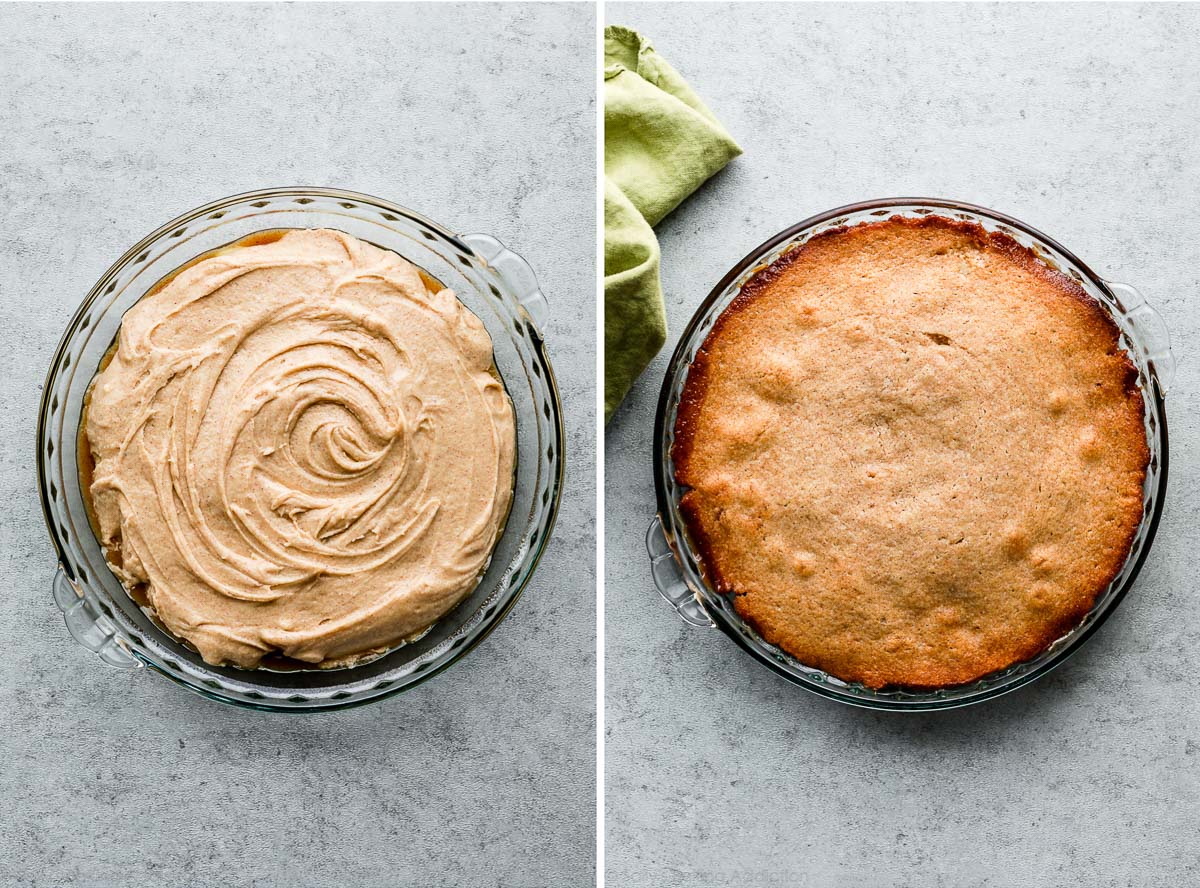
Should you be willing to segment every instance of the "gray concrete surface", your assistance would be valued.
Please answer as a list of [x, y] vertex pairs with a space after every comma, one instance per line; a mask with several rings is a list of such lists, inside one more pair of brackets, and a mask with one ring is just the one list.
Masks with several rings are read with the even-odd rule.
[[[20, 5], [0, 5], [0, 342], [6, 355], [0, 401], [7, 428], [0, 438], [0, 547], [8, 605], [0, 627], [0, 712], [0, 886], [46, 886], [587, 886], [594, 874], [594, 184], [594, 13], [587, 5], [294, 6]], [[553, 305], [548, 339], [567, 408], [570, 443], [569, 487], [553, 542], [533, 582], [510, 617], [487, 641], [447, 673], [395, 699], [346, 713], [298, 717], [247, 713], [204, 701], [151, 674], [112, 671], [69, 639], [50, 598], [53, 559], [35, 494], [33, 428], [43, 374], [67, 319], [96, 278], [135, 240], [178, 213], [225, 194], [276, 184], [330, 184], [387, 196], [465, 230], [493, 232], [531, 260]]]
[[[613, 886], [822, 886], [939, 888], [1200, 885], [1200, 605], [1196, 537], [1200, 508], [1200, 214], [1200, 5], [701, 5], [608, 3], [607, 20], [640, 29], [690, 81], [747, 152], [659, 227], [672, 339], [607, 429], [607, 870]], [[685, 627], [653, 592], [641, 541], [653, 513], [650, 444], [655, 402], [670, 346], [697, 304], [729, 266], [769, 235], [818, 211], [862, 199], [904, 194], [953, 196], [1008, 212], [1057, 237], [1103, 274], [1142, 287], [1175, 331], [1181, 368], [1169, 401], [1172, 481], [1157, 541], [1136, 587], [1116, 614], [1073, 661], [1036, 686], [979, 708], [926, 717], [864, 713], [819, 699], [771, 675], [719, 634]]]

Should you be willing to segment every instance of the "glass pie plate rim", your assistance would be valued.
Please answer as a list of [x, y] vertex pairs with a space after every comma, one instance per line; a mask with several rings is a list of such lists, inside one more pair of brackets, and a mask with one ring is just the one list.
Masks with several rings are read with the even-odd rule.
[[[233, 194], [184, 212], [139, 240], [103, 273], [72, 314], [50, 360], [40, 401], [36, 431], [36, 473], [43, 516], [58, 562], [52, 592], [72, 637], [111, 666], [134, 668], [145, 666], [193, 692], [216, 701], [258, 711], [307, 712], [349, 708], [385, 699], [440, 674], [480, 644], [513, 609], [542, 559], [560, 508], [565, 469], [565, 433], [561, 401], [542, 330], [548, 318], [548, 304], [527, 261], [489, 235], [461, 235], [413, 210], [367, 193], [320, 186], [283, 186]], [[74, 456], [79, 417], [68, 406], [76, 376], [94, 377], [96, 368], [71, 367], [71, 354], [77, 338], [88, 328], [112, 322], [107, 314], [115, 310], [118, 323], [128, 305], [118, 311], [115, 303], [141, 272], [129, 270], [137, 262], [153, 265], [181, 244], [227, 225], [249, 229], [225, 240], [232, 243], [249, 232], [315, 226], [289, 223], [311, 212], [345, 217], [345, 225], [376, 226], [431, 251], [465, 279], [488, 289], [496, 318], [487, 324], [495, 342], [497, 329], [515, 338], [506, 363], [517, 362], [530, 386], [533, 422], [522, 416], [523, 405], [512, 394], [518, 414], [518, 448], [526, 450], [524, 434], [537, 441], [532, 468], [517, 461], [513, 508], [495, 551], [510, 534], [521, 533], [512, 560], [497, 577], [502, 581], [465, 620], [460, 633], [437, 643], [442, 650], [404, 672], [404, 661], [373, 678], [365, 678], [365, 669], [388, 660], [408, 646], [403, 644], [376, 659], [340, 670], [296, 670], [296, 682], [337, 674], [344, 676], [347, 690], [330, 681], [317, 692], [277, 688], [265, 693], [253, 686], [262, 670], [229, 670], [190, 662], [199, 658], [158, 626], [154, 644], [148, 645], [113, 597], [111, 583], [78, 570], [81, 561], [94, 573], [101, 573], [94, 560], [81, 555], [58, 519], [61, 508], [77, 531], [80, 520], [71, 507], [78, 496], [77, 466], [66, 466]], [[516, 512], [519, 485], [533, 483], [529, 518]], [[167, 264], [173, 271], [212, 246], [190, 252], [186, 248]], [[95, 311], [126, 273], [130, 275], [106, 306]], [[460, 606], [474, 600], [484, 586], [483, 580]], [[153, 275], [134, 288], [143, 290], [159, 279]], [[176, 655], [173, 661], [161, 655], [164, 648]], [[502, 345], [496, 342], [498, 367]], [[515, 380], [504, 378], [511, 392]], [[458, 612], [455, 608], [434, 626]], [[86, 533], [96, 542], [89, 523]]]
[[[779, 232], [747, 254], [727, 272], [697, 308], [681, 334], [666, 368], [655, 416], [653, 454], [657, 513], [647, 532], [646, 542], [654, 585], [688, 625], [717, 628], [761, 664], [792, 683], [821, 696], [862, 708], [892, 711], [929, 711], [967, 706], [1011, 692], [1047, 674], [1081, 648], [1117, 608], [1137, 578], [1153, 542], [1162, 513], [1168, 476], [1168, 442], [1164, 396], [1175, 372], [1169, 335], [1161, 317], [1133, 287], [1105, 280], [1059, 242], [1014, 217], [962, 201], [919, 197], [894, 197], [858, 202], [819, 213]], [[1032, 247], [1039, 261], [1073, 277], [1122, 329], [1121, 343], [1139, 369], [1138, 385], [1145, 404], [1145, 426], [1152, 459], [1147, 471], [1143, 516], [1123, 568], [1080, 623], [1033, 658], [965, 685], [929, 690], [887, 688], [876, 691], [856, 683], [844, 682], [802, 663], [760, 637], [735, 611], [729, 598], [718, 593], [709, 586], [678, 506], [684, 489], [675, 480], [670, 451], [680, 394], [693, 358], [715, 320], [749, 278], [787, 251], [822, 230], [899, 215], [917, 217], [935, 214], [980, 223]]]

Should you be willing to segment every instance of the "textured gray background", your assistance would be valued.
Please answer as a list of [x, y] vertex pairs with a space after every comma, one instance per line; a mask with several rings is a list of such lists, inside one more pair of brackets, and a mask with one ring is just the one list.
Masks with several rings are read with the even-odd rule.
[[[1200, 300], [1200, 6], [644, 5], [609, 3], [607, 19], [640, 29], [688, 79], [747, 152], [659, 227], [672, 339], [607, 430], [607, 855], [610, 884], [625, 886], [992, 886], [1147, 886], [1200, 884], [1200, 601], [1197, 597], [1200, 458]], [[686, 628], [653, 591], [641, 540], [653, 513], [650, 443], [655, 402], [669, 350], [693, 309], [727, 269], [767, 236], [813, 213], [857, 200], [903, 194], [955, 197], [1009, 212], [1060, 239], [1103, 275], [1138, 285], [1167, 318], [1184, 362], [1169, 398], [1171, 477], [1165, 515], [1141, 578], [1121, 608], [1077, 657], [1036, 686], [975, 709], [924, 717], [859, 712], [818, 698], [777, 679], [716, 632]]]
[[[6, 356], [0, 403], [7, 427], [0, 439], [0, 547], [8, 605], [0, 627], [0, 712], [0, 885], [87, 886], [586, 886], [594, 874], [594, 73], [594, 9], [589, 6], [97, 6], [0, 6], [0, 344]], [[379, 193], [460, 229], [492, 232], [531, 260], [553, 305], [548, 339], [568, 413], [569, 485], [554, 538], [533, 582], [509, 618], [486, 642], [443, 676], [396, 698], [347, 713], [305, 716], [259, 715], [204, 701], [151, 674], [113, 671], [69, 639], [49, 595], [54, 563], [35, 494], [33, 426], [43, 375], [67, 318], [95, 280], [132, 242], [180, 212], [233, 192], [280, 184], [326, 184]]]

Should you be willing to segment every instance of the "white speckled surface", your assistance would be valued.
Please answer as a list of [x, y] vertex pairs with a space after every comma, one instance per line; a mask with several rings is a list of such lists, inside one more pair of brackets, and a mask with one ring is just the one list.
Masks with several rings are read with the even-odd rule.
[[[887, 886], [893, 888], [1194, 885], [1200, 883], [1196, 838], [1200, 823], [1200, 603], [1195, 594], [1200, 488], [1199, 358], [1200, 320], [1200, 5], [703, 5], [608, 3], [607, 20], [642, 30], [693, 85], [747, 151], [659, 227], [672, 337], [606, 430], [607, 856], [609, 884], [626, 888], [692, 886]], [[1167, 318], [1183, 362], [1169, 398], [1171, 477], [1165, 514], [1141, 577], [1118, 612], [1074, 659], [1037, 685], [978, 708], [930, 716], [873, 715], [819, 699], [766, 672], [720, 633], [685, 627], [653, 590], [641, 538], [654, 512], [650, 457], [654, 410], [667, 356], [695, 306], [731, 265], [768, 236], [816, 212], [858, 200], [901, 194], [952, 196], [1012, 214], [1056, 237], [1103, 275], [1138, 285]]]
[[[0, 886], [484, 886], [586, 886], [594, 874], [594, 201], [594, 8], [589, 5], [9, 5], [0, 7], [0, 338], [7, 356], [0, 400], [8, 430], [0, 438], [0, 495], [9, 507], [0, 532], [8, 602], [0, 628], [0, 701], [5, 727], [0, 746]], [[54, 561], [35, 492], [34, 426], [43, 375], [67, 318], [98, 276], [136, 239], [179, 213], [226, 194], [278, 184], [328, 184], [379, 194], [461, 229], [491, 232], [530, 259], [552, 304], [548, 343], [566, 407], [569, 442], [568, 488], [552, 543], [534, 580], [510, 616], [482, 645], [444, 675], [395, 699], [344, 713], [306, 716], [260, 715], [209, 703], [152, 674], [114, 671], [71, 641], [49, 596]]]

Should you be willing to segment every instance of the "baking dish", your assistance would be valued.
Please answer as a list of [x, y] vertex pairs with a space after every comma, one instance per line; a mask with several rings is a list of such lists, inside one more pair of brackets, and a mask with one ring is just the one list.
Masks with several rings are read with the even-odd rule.
[[[38, 485], [46, 521], [59, 561], [52, 592], [72, 637], [111, 666], [130, 668], [147, 667], [208, 698], [256, 709], [306, 711], [353, 706], [395, 694], [441, 672], [478, 644], [511, 609], [535, 570], [555, 521], [562, 486], [564, 433], [561, 406], [541, 330], [548, 318], [548, 305], [528, 264], [490, 235], [458, 235], [404, 207], [368, 195], [326, 188], [292, 187], [235, 195], [193, 210], [159, 228], [130, 249], [100, 278], [73, 316], [51, 362], [43, 392], [37, 428]], [[374, 660], [347, 669], [245, 670], [209, 666], [196, 653], [163, 630], [136, 605], [107, 566], [88, 520], [80, 488], [77, 443], [84, 394], [117, 333], [123, 314], [163, 277], [203, 253], [268, 229], [332, 227], [400, 254], [449, 287], [483, 321], [493, 340], [495, 363], [514, 405], [517, 429], [516, 479], [510, 516], [486, 572], [473, 593], [420, 638]]]
[[[1152, 544], [1163, 506], [1167, 481], [1168, 443], [1164, 399], [1175, 369], [1168, 332], [1162, 318], [1133, 287], [1103, 280], [1068, 250], [1030, 226], [1000, 213], [951, 200], [891, 197], [833, 209], [780, 232], [742, 259], [711, 291], [684, 330], [666, 371], [655, 421], [654, 449], [657, 514], [646, 535], [654, 584], [685, 622], [697, 627], [718, 627], [761, 663], [792, 682], [821, 695], [853, 705], [886, 710], [923, 710], [952, 708], [991, 699], [1037, 679], [1058, 665], [1086, 641], [1117, 607], [1133, 583]], [[1120, 343], [1138, 370], [1138, 385], [1145, 401], [1144, 423], [1150, 458], [1144, 485], [1144, 511], [1129, 554], [1120, 572], [1080, 623], [1036, 657], [966, 685], [926, 691], [891, 688], [876, 690], [844, 681], [807, 666], [761, 638], [736, 612], [731, 596], [717, 594], [706, 581], [680, 511], [680, 499], [687, 490], [676, 482], [671, 454], [677, 409], [690, 365], [716, 320], [754, 274], [818, 233], [834, 228], [896, 216], [915, 218], [934, 214], [979, 224], [989, 231], [1000, 231], [1032, 250], [1038, 260], [1072, 278], [1103, 307], [1121, 329]]]

